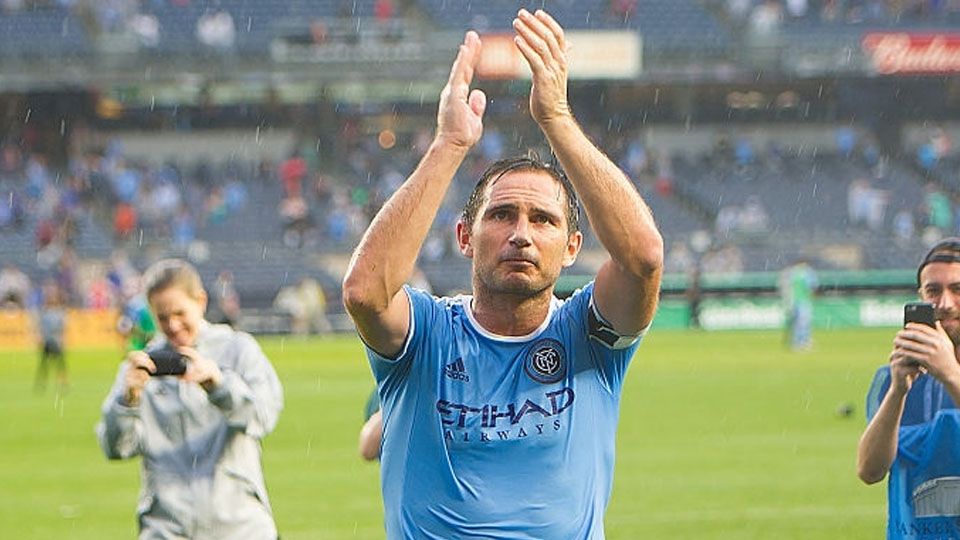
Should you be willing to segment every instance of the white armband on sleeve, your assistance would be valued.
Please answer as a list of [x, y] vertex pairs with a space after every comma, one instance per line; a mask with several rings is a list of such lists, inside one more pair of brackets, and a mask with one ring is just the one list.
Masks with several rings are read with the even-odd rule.
[[591, 297], [588, 316], [588, 329], [590, 338], [598, 341], [608, 348], [614, 350], [627, 348], [631, 346], [635, 343], [643, 336], [647, 329], [645, 328], [635, 335], [623, 335], [617, 332], [598, 312], [592, 298]]

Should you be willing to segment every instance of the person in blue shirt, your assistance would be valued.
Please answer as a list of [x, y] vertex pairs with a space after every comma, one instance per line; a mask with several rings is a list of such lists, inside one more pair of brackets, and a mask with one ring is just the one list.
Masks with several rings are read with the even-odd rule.
[[[387, 538], [604, 539], [603, 519], [611, 490], [620, 395], [627, 366], [656, 309], [663, 264], [663, 241], [648, 207], [626, 176], [587, 138], [575, 120], [567, 101], [567, 45], [562, 28], [546, 12], [521, 10], [514, 22], [515, 44], [533, 72], [529, 110], [563, 169], [527, 156], [495, 162], [479, 179], [455, 228], [460, 250], [472, 263], [472, 294], [442, 299], [405, 285], [432, 223], [462, 161], [481, 136], [486, 95], [470, 87], [482, 46], [477, 33], [467, 32], [441, 96], [435, 137], [415, 171], [381, 208], [354, 253], [343, 282], [343, 301], [363, 340], [378, 387], [382, 413], [381, 476]], [[561, 271], [575, 262], [584, 238], [579, 229], [578, 196], [597, 237], [610, 256], [592, 281], [563, 302], [552, 294]]]
[[921, 262], [918, 272], [919, 295], [922, 300], [935, 305], [936, 327], [910, 322], [895, 337], [888, 364], [878, 369], [867, 397], [867, 415], [869, 422], [858, 446], [858, 476], [867, 484], [877, 483], [889, 474], [887, 539], [933, 540], [960, 538], [960, 413], [956, 407], [960, 398], [960, 238], [948, 238], [935, 245]]

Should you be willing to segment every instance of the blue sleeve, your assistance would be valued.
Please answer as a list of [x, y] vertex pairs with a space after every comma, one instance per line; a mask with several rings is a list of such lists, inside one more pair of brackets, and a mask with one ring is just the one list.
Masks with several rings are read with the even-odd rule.
[[878, 410], [883, 399], [887, 392], [890, 382], [890, 370], [888, 364], [877, 369], [867, 395], [865, 409], [867, 422], [869, 423], [875, 415]]
[[619, 393], [629, 364], [643, 337], [643, 333], [637, 336], [619, 336], [612, 332], [601, 313], [595, 310], [592, 300], [594, 284], [591, 280], [584, 288], [577, 291], [560, 308], [571, 332], [573, 340], [577, 345], [578, 352], [574, 360], [576, 370], [593, 369], [603, 385], [612, 393]]
[[410, 305], [410, 323], [407, 335], [401, 350], [395, 358], [389, 358], [382, 356], [369, 347], [365, 347], [374, 375], [378, 383], [389, 377], [405, 377], [409, 371], [412, 360], [422, 348], [431, 328], [436, 326], [438, 318], [442, 316], [443, 310], [439, 299], [419, 289], [404, 286]]

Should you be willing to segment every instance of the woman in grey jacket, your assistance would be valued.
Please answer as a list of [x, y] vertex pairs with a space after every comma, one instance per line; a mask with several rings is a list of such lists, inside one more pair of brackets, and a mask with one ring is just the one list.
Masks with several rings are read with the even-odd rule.
[[[212, 325], [203, 318], [208, 298], [197, 271], [187, 262], [171, 259], [156, 263], [144, 274], [144, 287], [150, 307], [163, 333], [142, 351], [131, 351], [120, 367], [116, 381], [102, 408], [102, 419], [96, 429], [100, 444], [109, 460], [142, 456], [141, 489], [137, 511], [140, 539], [277, 539], [277, 534], [262, 472], [260, 439], [273, 430], [283, 405], [282, 387], [273, 368], [253, 337], [224, 325]], [[182, 357], [180, 375], [159, 375], [170, 366], [151, 360], [164, 354]]]

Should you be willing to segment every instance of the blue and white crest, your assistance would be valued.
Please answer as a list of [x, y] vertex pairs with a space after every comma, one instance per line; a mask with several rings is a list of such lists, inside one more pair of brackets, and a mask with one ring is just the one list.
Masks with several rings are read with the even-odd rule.
[[530, 349], [525, 360], [524, 367], [526, 374], [535, 381], [544, 384], [556, 383], [565, 377], [567, 369], [566, 355], [563, 346], [559, 341], [552, 339], [543, 339], [534, 343]]

